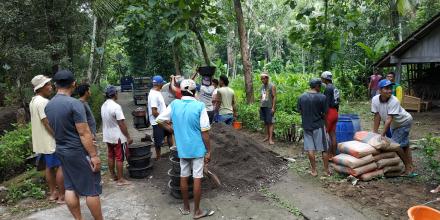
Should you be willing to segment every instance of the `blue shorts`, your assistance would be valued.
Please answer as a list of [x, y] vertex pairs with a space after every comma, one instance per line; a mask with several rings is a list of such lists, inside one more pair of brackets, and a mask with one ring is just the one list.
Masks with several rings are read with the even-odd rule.
[[411, 128], [411, 124], [407, 124], [409, 125], [400, 126], [402, 127], [392, 129], [392, 135], [391, 139], [398, 143], [402, 148], [409, 147], [409, 135]]
[[55, 153], [51, 154], [43, 154], [42, 156], [44, 157], [45, 163], [48, 168], [53, 168], [61, 166], [61, 162], [57, 157], [55, 154]]
[[223, 115], [218, 115], [218, 122], [223, 122], [228, 125], [232, 125], [234, 119], [233, 114], [227, 114]]

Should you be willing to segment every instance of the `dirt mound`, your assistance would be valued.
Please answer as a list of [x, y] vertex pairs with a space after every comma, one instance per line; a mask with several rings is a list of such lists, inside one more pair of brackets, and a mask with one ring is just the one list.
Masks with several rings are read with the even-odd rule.
[[[208, 179], [203, 180], [202, 188], [207, 197], [215, 196], [222, 191], [231, 191], [241, 193], [256, 191], [269, 184], [277, 181], [281, 176], [286, 174], [287, 168], [287, 163], [279, 156], [266, 148], [260, 143], [257, 142], [243, 132], [239, 132], [231, 127], [221, 124], [215, 124], [210, 131], [212, 154], [211, 162], [209, 164], [209, 170], [216, 174], [221, 181], [222, 187], [218, 188]], [[154, 161], [154, 166], [152, 174], [153, 178], [149, 179], [153, 184], [165, 193], [169, 192], [167, 185], [169, 179], [167, 172], [171, 167], [169, 159], [169, 152], [162, 153], [162, 159], [158, 161]]]
[[209, 169], [219, 176], [225, 190], [232, 191], [254, 191], [269, 183], [274, 182], [282, 175], [286, 174], [287, 164], [283, 159], [254, 140], [229, 126], [220, 123], [214, 125], [210, 131], [211, 145], [212, 149], [211, 158], [209, 165]]

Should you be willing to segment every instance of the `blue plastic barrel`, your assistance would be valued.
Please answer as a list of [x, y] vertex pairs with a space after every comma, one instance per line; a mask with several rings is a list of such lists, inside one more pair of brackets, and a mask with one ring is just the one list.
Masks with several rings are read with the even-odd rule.
[[336, 127], [336, 139], [337, 143], [346, 142], [344, 141], [349, 141], [353, 140], [354, 132], [355, 134], [355, 129], [353, 125], [352, 119], [350, 116], [344, 115], [339, 115], [338, 121]]
[[344, 114], [341, 116], [347, 116], [351, 118], [352, 120], [353, 125], [354, 129], [354, 133], [355, 132], [361, 131], [361, 124], [359, 115], [353, 114]]

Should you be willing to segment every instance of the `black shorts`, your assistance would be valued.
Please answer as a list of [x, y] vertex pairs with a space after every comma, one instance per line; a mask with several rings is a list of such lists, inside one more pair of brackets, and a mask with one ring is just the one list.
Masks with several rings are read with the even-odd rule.
[[164, 138], [172, 135], [172, 134], [164, 129], [158, 125], [153, 125], [153, 135], [154, 145], [156, 148], [160, 148], [162, 147], [164, 142]]
[[260, 107], [260, 118], [266, 125], [269, 124], [273, 124], [275, 121], [275, 119], [272, 113], [271, 108], [265, 107]]
[[101, 176], [100, 172], [94, 173], [86, 153], [82, 150], [74, 150], [74, 151], [62, 153], [56, 153], [56, 156], [60, 159], [62, 166], [64, 178], [64, 185], [66, 190], [70, 190], [76, 193], [81, 196], [99, 196], [102, 192], [101, 180]]

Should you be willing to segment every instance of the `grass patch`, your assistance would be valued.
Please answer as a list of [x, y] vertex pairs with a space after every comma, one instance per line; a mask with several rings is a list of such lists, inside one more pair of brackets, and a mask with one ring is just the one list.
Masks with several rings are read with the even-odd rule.
[[39, 172], [34, 169], [30, 169], [22, 174], [2, 184], [8, 189], [5, 198], [1, 198], [8, 204], [14, 204], [21, 200], [26, 198], [43, 199], [45, 198], [46, 190], [46, 186], [44, 182], [42, 172]]
[[303, 216], [302, 212], [296, 207], [288, 201], [282, 199], [276, 194], [271, 192], [266, 188], [262, 188], [260, 191], [265, 197], [270, 199], [274, 202], [277, 207], [285, 209], [290, 213], [296, 216]]

